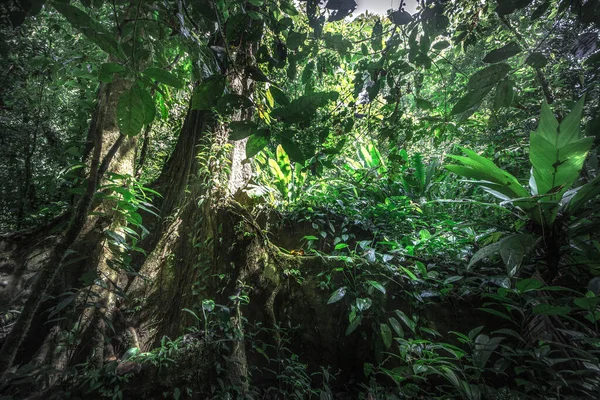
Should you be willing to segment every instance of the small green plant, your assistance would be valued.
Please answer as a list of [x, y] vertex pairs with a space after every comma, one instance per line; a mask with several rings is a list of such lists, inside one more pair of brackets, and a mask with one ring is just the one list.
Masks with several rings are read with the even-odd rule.
[[89, 396], [93, 396], [97, 395], [101, 398], [108, 398], [114, 400], [120, 400], [124, 399], [124, 392], [126, 389], [130, 376], [129, 374], [122, 375], [117, 372], [118, 363], [117, 361], [113, 361], [106, 364], [101, 368], [97, 369], [91, 369], [84, 372], [84, 379], [80, 382], [80, 386], [83, 392]]
[[261, 181], [261, 185], [256, 187], [256, 193], [265, 194], [269, 194], [271, 202], [281, 201], [285, 204], [293, 203], [299, 200], [306, 182], [308, 174], [304, 169], [303, 165], [297, 162], [292, 163], [289, 157], [281, 145], [276, 148], [275, 157], [270, 157], [268, 152], [263, 152], [255, 157], [255, 161], [257, 175]]
[[138, 353], [130, 358], [131, 360], [143, 363], [149, 363], [158, 369], [159, 373], [162, 371], [167, 369], [175, 364], [175, 355], [183, 345], [182, 342], [183, 338], [182, 337], [172, 340], [166, 336], [163, 336], [158, 347], [149, 352]]
[[105, 232], [110, 249], [115, 257], [110, 262], [113, 268], [131, 272], [130, 260], [132, 252], [144, 252], [137, 244], [148, 235], [148, 231], [142, 222], [140, 210], [158, 217], [156, 209], [151, 203], [151, 195], [160, 196], [157, 192], [142, 185], [138, 180], [131, 176], [112, 173], [107, 173], [106, 183], [101, 186], [96, 196], [104, 203], [103, 215], [111, 218], [114, 222]]
[[432, 200], [432, 192], [440, 167], [439, 160], [434, 158], [427, 164], [423, 161], [423, 157], [421, 153], [416, 153], [409, 159], [404, 167], [404, 170], [400, 178], [401, 180], [404, 193], [410, 198], [422, 202]]
[[[332, 400], [334, 396], [330, 386], [335, 378], [326, 366], [321, 366], [319, 371], [309, 373], [307, 364], [302, 363], [299, 356], [292, 351], [289, 347], [291, 343], [291, 330], [279, 327], [267, 328], [261, 325], [256, 325], [254, 334], [266, 333], [270, 336], [278, 338], [276, 346], [257, 339], [252, 340], [252, 349], [266, 360], [268, 366], [260, 368], [256, 372], [273, 378], [276, 383], [265, 389], [263, 394], [269, 398], [286, 398], [299, 400], [304, 399], [325, 399]], [[320, 385], [316, 384], [320, 380]]]
[[[196, 320], [199, 324], [203, 321], [203, 328], [205, 341], [209, 341], [209, 319], [208, 315], [215, 309], [215, 301], [208, 299], [204, 299], [202, 302], [202, 311], [203, 319], [201, 320], [195, 312], [189, 309], [185, 308], [182, 310], [192, 315]], [[198, 331], [200, 331], [199, 326], [195, 328]]]

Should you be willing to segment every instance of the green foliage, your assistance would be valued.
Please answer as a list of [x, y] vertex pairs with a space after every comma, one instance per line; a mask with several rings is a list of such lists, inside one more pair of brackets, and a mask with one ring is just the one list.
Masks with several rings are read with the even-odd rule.
[[[541, 227], [541, 238], [526, 233], [510, 235], [481, 249], [473, 255], [469, 267], [480, 261], [497, 253], [501, 255], [510, 277], [517, 274], [527, 255], [541, 243], [546, 257], [546, 267], [550, 277], [555, 277], [562, 255], [560, 247], [567, 237], [576, 238], [580, 236], [576, 229], [572, 229], [576, 224], [564, 226], [565, 236], [558, 236], [555, 225], [561, 211], [560, 225], [570, 217], [572, 223], [576, 221], [581, 207], [598, 194], [596, 189], [597, 183], [595, 179], [573, 190], [568, 190], [577, 180], [593, 142], [593, 138], [584, 138], [580, 130], [580, 122], [584, 101], [583, 97], [576, 104], [573, 109], [559, 124], [547, 104], [543, 104], [537, 130], [530, 135], [529, 157], [532, 167], [529, 182], [531, 194], [524, 189], [515, 177], [495, 166], [492, 162], [470, 150], [462, 149], [468, 157], [458, 156], [450, 156], [463, 165], [448, 165], [446, 168], [455, 173], [471, 179], [489, 193], [502, 200], [501, 205], [515, 206]], [[595, 268], [595, 262], [588, 263], [589, 268]]]
[[92, 42], [104, 51], [109, 54], [116, 57], [124, 57], [123, 51], [117, 41], [103, 26], [93, 19], [80, 9], [74, 6], [60, 2], [54, 1], [52, 3], [53, 7], [63, 15], [71, 25], [80, 31]]
[[208, 78], [199, 85], [194, 91], [191, 104], [192, 109], [201, 110], [207, 110], [214, 106], [222, 95], [225, 87], [225, 80], [223, 76], [219, 75], [215, 75]]
[[519, 45], [515, 42], [510, 42], [510, 43], [489, 53], [484, 57], [483, 61], [487, 63], [494, 63], [498, 62], [503, 61], [516, 55], [520, 53], [521, 49]]
[[177, 88], [181, 89], [184, 85], [182, 81], [181, 81], [176, 77], [168, 71], [157, 67], [150, 67], [145, 69], [143, 73], [146, 77], [156, 80], [157, 82], [161, 83]]
[[532, 165], [533, 179], [529, 181], [533, 195], [551, 195], [546, 198], [550, 201], [560, 199], [576, 180], [580, 173], [584, 162], [593, 143], [593, 138], [583, 137], [579, 127], [583, 108], [584, 97], [577, 102], [570, 114], [559, 124], [546, 103], [542, 104], [542, 112], [537, 131], [530, 134], [530, 160]]
[[119, 128], [122, 134], [129, 136], [134, 136], [140, 133], [144, 124], [151, 123], [154, 119], [156, 111], [153, 100], [148, 92], [136, 85], [134, 85], [131, 89], [122, 94], [119, 99], [117, 111], [117, 117]]
[[[252, 0], [180, 3], [83, 1], [79, 2], [13, 2], [0, 17], [20, 30], [0, 29], [1, 70], [0, 125], [3, 152], [0, 161], [0, 226], [3, 231], [35, 226], [67, 210], [80, 193], [89, 165], [88, 127], [104, 89], [126, 88], [117, 101], [117, 122], [121, 135], [137, 136], [148, 152], [138, 151], [142, 179], [108, 173], [99, 184], [94, 200], [105, 206], [100, 217], [111, 221], [104, 236], [111, 252], [110, 267], [134, 278], [139, 271], [136, 258], [146, 259], [144, 239], [173, 220], [169, 218], [144, 226], [141, 216], [158, 217], [152, 203], [153, 178], [179, 161], [171, 156], [184, 119], [201, 115], [212, 123], [197, 125], [198, 157], [185, 181], [180, 218], [188, 218], [189, 204], [204, 203], [212, 191], [226, 193], [232, 143], [203, 130], [229, 131], [229, 141], [242, 140], [255, 171], [248, 192], [255, 197], [255, 213], [274, 206], [286, 222], [303, 228], [289, 257], [302, 257], [303, 251], [332, 263], [323, 270], [281, 267], [297, 278], [288, 285], [302, 285], [305, 273], [315, 273], [325, 294], [309, 293], [329, 305], [314, 318], [336, 319], [340, 343], [360, 343], [360, 357], [367, 352], [361, 398], [591, 398], [598, 389], [598, 296], [586, 289], [589, 278], [600, 273], [596, 204], [600, 188], [596, 136], [598, 105], [597, 1], [427, 1], [414, 16], [402, 7], [384, 16], [365, 15], [350, 20], [351, 2], [305, 2]], [[231, 309], [206, 298], [207, 285], [197, 283], [181, 298], [191, 303], [184, 311], [193, 323], [185, 338], [164, 338], [154, 351], [126, 350], [121, 360], [151, 364], [165, 375], [177, 370], [188, 339], [220, 348], [210, 370], [218, 377], [209, 383], [213, 398], [238, 391], [226, 383], [228, 347], [241, 335], [230, 323]], [[259, 391], [263, 397], [332, 399], [335, 395], [328, 367], [307, 365], [302, 354], [292, 352], [292, 335], [273, 325], [246, 342], [267, 365], [257, 365], [253, 377], [267, 375], [273, 380]], [[80, 288], [66, 289], [48, 311], [50, 323], [70, 324], [79, 307], [103, 312], [96, 297], [97, 275], [93, 267]], [[90, 394], [125, 399], [129, 377], [116, 374], [116, 362], [82, 373]], [[39, 385], [49, 375], [23, 366], [12, 378]], [[226, 299], [232, 282], [208, 268], [201, 273], [220, 280], [215, 291]], [[162, 397], [205, 396], [174, 383]], [[228, 301], [249, 306], [257, 303], [247, 286]], [[189, 270], [172, 251], [163, 252], [174, 267], [159, 276]], [[126, 300], [120, 281], [101, 287]], [[469, 180], [461, 181], [438, 167], [446, 157], [455, 162], [446, 169]], [[79, 328], [65, 332], [70, 347], [80, 340]], [[192, 232], [177, 233], [194, 242], [208, 217]], [[216, 246], [226, 238], [216, 236], [194, 246]], [[446, 304], [454, 304], [461, 315], [448, 318]], [[84, 307], [76, 306], [87, 290], [91, 300]], [[542, 100], [541, 114], [535, 130], [533, 121]], [[262, 338], [280, 336], [276, 347]], [[472, 192], [472, 182], [487, 192]], [[520, 179], [530, 173], [529, 188]], [[255, 322], [241, 319], [245, 329]], [[501, 202], [488, 204], [490, 194]], [[585, 135], [580, 125], [590, 120]], [[244, 49], [253, 49], [244, 62]]]
[[463, 165], [448, 165], [446, 168], [453, 172], [468, 178], [475, 179], [486, 191], [507, 202], [519, 207], [528, 213], [539, 225], [552, 226], [555, 220], [564, 195], [580, 175], [581, 169], [593, 143], [593, 138], [583, 137], [579, 127], [584, 100], [582, 97], [568, 116], [559, 124], [545, 102], [542, 107], [542, 112], [537, 131], [531, 133], [529, 154], [532, 167], [530, 182], [531, 195], [524, 189], [515, 177], [495, 166], [492, 162], [470, 150], [462, 149], [468, 157], [450, 156]]
[[278, 118], [287, 123], [296, 123], [308, 120], [312, 118], [318, 109], [324, 106], [329, 102], [337, 99], [339, 95], [337, 92], [319, 92], [305, 95], [293, 100], [288, 105], [273, 110], [271, 115], [275, 118]]

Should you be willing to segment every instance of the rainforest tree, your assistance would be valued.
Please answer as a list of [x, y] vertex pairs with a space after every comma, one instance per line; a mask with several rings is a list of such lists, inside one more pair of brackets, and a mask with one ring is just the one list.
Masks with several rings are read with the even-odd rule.
[[598, 95], [600, 2], [596, 0], [418, 1], [416, 14], [404, 2], [384, 15], [355, 13], [355, 1], [314, 0], [38, 1], [11, 0], [0, 6], [0, 126], [1, 130], [0, 267], [0, 390], [6, 398], [352, 398], [376, 399], [421, 398], [593, 398], [600, 388], [598, 337], [600, 279], [598, 223]]

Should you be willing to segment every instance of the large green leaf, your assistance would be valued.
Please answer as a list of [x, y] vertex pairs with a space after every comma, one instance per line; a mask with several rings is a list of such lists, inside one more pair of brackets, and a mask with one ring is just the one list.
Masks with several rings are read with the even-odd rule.
[[164, 84], [177, 88], [183, 88], [183, 82], [171, 73], [169, 71], [156, 67], [148, 67], [143, 73], [144, 75], [157, 81]]
[[287, 137], [283, 137], [279, 140], [281, 140], [281, 145], [282, 147], [288, 155], [291, 161], [302, 163], [308, 158], [303, 152], [299, 145], [292, 139]]
[[515, 11], [519, 9], [523, 8], [530, 4], [534, 0], [497, 0], [498, 4], [495, 11], [500, 15], [505, 15], [510, 14]]
[[399, 321], [393, 317], [391, 317], [388, 319], [390, 324], [398, 336], [398, 337], [403, 338], [404, 336], [404, 331]]
[[192, 97], [192, 109], [199, 110], [207, 110], [217, 105], [217, 102], [222, 95], [225, 87], [225, 77], [221, 75], [213, 75], [202, 82], [196, 89]]
[[277, 188], [281, 194], [285, 197], [288, 191], [287, 184], [285, 181], [285, 177], [278, 164], [276, 160], [269, 158], [268, 163], [270, 168], [270, 172], [274, 175], [276, 179], [274, 183]]
[[417, 325], [415, 321], [409, 317], [403, 312], [399, 310], [395, 310], [395, 312], [402, 322], [404, 322], [414, 334], [416, 331]]
[[540, 239], [534, 235], [524, 234], [515, 234], [507, 236], [496, 242], [486, 246], [477, 251], [473, 256], [470, 261], [467, 268], [471, 268], [475, 264], [481, 260], [492, 256], [499, 253], [506, 266], [508, 275], [513, 276], [519, 269], [526, 255], [530, 253], [534, 249]]
[[[483, 369], [486, 365], [490, 357], [500, 343], [504, 338], [502, 337], [489, 338], [487, 335], [481, 334], [475, 338], [475, 344], [473, 354], [473, 361], [476, 366]], [[478, 399], [481, 397], [475, 394], [480, 392], [473, 393], [472, 388], [468, 388], [470, 389], [467, 393], [467, 398], [474, 399]]]
[[521, 52], [520, 46], [515, 42], [510, 42], [510, 43], [502, 47], [492, 51], [484, 57], [483, 62], [490, 63], [494, 63], [502, 61], [512, 57]]
[[491, 90], [494, 86], [485, 86], [485, 87], [473, 90], [468, 91], [454, 106], [451, 111], [451, 115], [456, 115], [467, 111], [481, 103], [482, 101]]
[[229, 140], [239, 140], [244, 139], [248, 137], [257, 131], [258, 126], [255, 122], [249, 121], [234, 121], [229, 124], [230, 131]]
[[372, 30], [371, 41], [371, 45], [374, 51], [381, 51], [382, 49], [382, 36], [383, 28], [380, 20], [378, 19], [377, 19]]
[[125, 72], [127, 70], [121, 64], [112, 62], [102, 63], [99, 70], [98, 75], [100, 81], [105, 83], [109, 83], [113, 81], [113, 74]]
[[410, 13], [406, 11], [402, 10], [402, 11], [398, 10], [390, 14], [390, 18], [394, 24], [401, 25], [405, 25], [411, 22], [412, 22], [413, 19]]
[[286, 95], [282, 90], [277, 87], [273, 85], [271, 85], [268, 91], [278, 105], [285, 106], [289, 104], [290, 102]]
[[279, 145], [276, 150], [277, 162], [282, 173], [285, 181], [286, 185], [291, 181], [292, 175], [291, 165], [290, 160], [287, 154], [281, 145]]
[[546, 103], [542, 104], [542, 111], [537, 131], [530, 133], [530, 159], [532, 166], [533, 179], [531, 181], [534, 194], [551, 194], [548, 200], [556, 200], [561, 198], [578, 177], [588, 153], [593, 143], [593, 137], [583, 137], [580, 128], [580, 124], [584, 101], [582, 97], [567, 117], [559, 124]]
[[299, 14], [297, 10], [294, 6], [292, 1], [286, 0], [281, 0], [280, 2], [280, 6], [281, 10], [291, 16], [295, 16]]
[[324, 36], [324, 42], [326, 47], [334, 50], [338, 52], [342, 56], [347, 55], [349, 51], [353, 46], [353, 42], [346, 38], [340, 34], [332, 34], [328, 31]]
[[596, 178], [582, 186], [574, 190], [573, 189], [574, 195], [570, 199], [567, 206], [567, 211], [572, 214], [578, 211], [582, 207], [590, 200], [594, 198], [600, 194], [600, 174]]
[[306, 39], [307, 35], [306, 33], [301, 33], [293, 31], [294, 32], [290, 32], [286, 40], [286, 46], [291, 50], [296, 50], [303, 44]]
[[358, 315], [351, 321], [345, 332], [346, 337], [347, 336], [350, 335], [353, 331], [357, 329], [357, 328], [360, 324], [362, 320], [362, 316], [360, 315]]
[[305, 66], [302, 73], [301, 78], [301, 82], [302, 84], [306, 84], [310, 82], [315, 68], [315, 64], [313, 61], [309, 61]]
[[571, 308], [567, 306], [555, 306], [545, 303], [541, 303], [534, 306], [532, 310], [532, 315], [557, 315], [565, 317], [568, 315], [571, 310]]
[[442, 50], [446, 48], [450, 47], [451, 44], [448, 41], [444, 40], [434, 44], [432, 47], [435, 50]]
[[517, 290], [521, 293], [525, 293], [531, 291], [537, 290], [543, 287], [544, 285], [541, 281], [535, 278], [526, 278], [528, 279], [523, 279], [516, 282], [515, 286]]
[[331, 304], [335, 303], [339, 301], [345, 296], [346, 292], [346, 287], [341, 287], [334, 291], [328, 300], [327, 304]]
[[467, 85], [467, 89], [472, 90], [476, 90], [486, 88], [494, 85], [504, 78], [511, 68], [508, 64], [504, 63], [500, 63], [498, 64], [494, 64], [478, 71], [470, 77]]
[[272, 110], [272, 116], [288, 123], [296, 123], [306, 121], [312, 118], [318, 109], [326, 105], [331, 101], [335, 101], [339, 95], [337, 92], [332, 91], [330, 92], [320, 92], [310, 93], [293, 100], [289, 105]]
[[505, 63], [501, 63], [499, 64], [495, 64], [482, 69], [473, 74], [469, 80], [467, 86], [468, 92], [456, 103], [451, 112], [451, 116], [465, 112], [481, 103], [481, 102], [498, 82], [502, 80], [511, 69], [509, 65]]
[[108, 32], [104, 27], [87, 15], [83, 10], [65, 3], [57, 2], [52, 2], [53, 7], [66, 18], [69, 23], [78, 30], [91, 41], [107, 53], [117, 57], [122, 57], [123, 53], [115, 37]]
[[123, 135], [132, 136], [137, 135], [141, 130], [144, 124], [149, 118], [149, 108], [144, 99], [144, 90], [137, 85], [133, 85], [131, 89], [123, 93], [118, 100], [117, 111], [117, 120], [120, 131]]
[[513, 84], [510, 79], [506, 79], [501, 82], [497, 85], [496, 92], [494, 102], [494, 109], [498, 110], [502, 108], [508, 108], [512, 104], [513, 96]]
[[152, 123], [155, 118], [156, 114], [156, 109], [154, 101], [152, 97], [148, 91], [140, 88], [139, 93], [142, 100], [143, 106], [144, 124], [146, 125]]
[[514, 176], [498, 167], [491, 161], [468, 149], [462, 148], [462, 151], [468, 156], [449, 156], [459, 162], [463, 165], [447, 165], [446, 168], [451, 171], [465, 177], [478, 180], [480, 185], [489, 187], [490, 189], [498, 192], [510, 199], [529, 197], [529, 194], [518, 181]]
[[253, 157], [265, 147], [269, 143], [270, 135], [270, 130], [262, 128], [257, 131], [257, 132], [252, 134], [248, 139], [245, 150], [246, 150], [246, 156], [248, 159]]
[[531, 21], [535, 21], [535, 20], [540, 18], [548, 9], [550, 6], [552, 2], [551, 0], [546, 0], [546, 1], [538, 6], [534, 11], [531, 16]]
[[391, 348], [393, 336], [392, 338], [392, 332], [390, 328], [387, 324], [381, 323], [380, 326], [380, 334], [386, 349], [387, 349]]
[[258, 67], [254, 66], [246, 66], [245, 71], [246, 73], [252, 80], [260, 82], [269, 82], [268, 78]]
[[534, 68], [542, 68], [546, 66], [548, 62], [547, 58], [541, 53], [539, 52], [535, 52], [531, 54], [530, 54], [526, 60], [526, 64]]

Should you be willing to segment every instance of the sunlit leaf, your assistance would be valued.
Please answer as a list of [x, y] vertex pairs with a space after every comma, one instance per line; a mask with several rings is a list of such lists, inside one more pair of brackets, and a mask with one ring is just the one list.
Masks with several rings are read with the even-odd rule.
[[254, 133], [248, 138], [245, 149], [247, 158], [251, 158], [255, 156], [259, 152], [269, 143], [270, 137], [270, 131], [267, 129], [261, 129]]
[[[584, 98], [581, 98], [570, 113], [563, 120], [560, 125], [545, 102], [542, 106], [542, 110], [538, 129], [530, 134], [530, 160], [533, 167], [532, 171], [538, 194], [551, 194], [550, 199], [560, 199], [578, 177], [588, 153], [593, 143], [594, 139], [590, 137], [583, 137], [580, 127]], [[546, 222], [551, 223], [553, 218]]]

